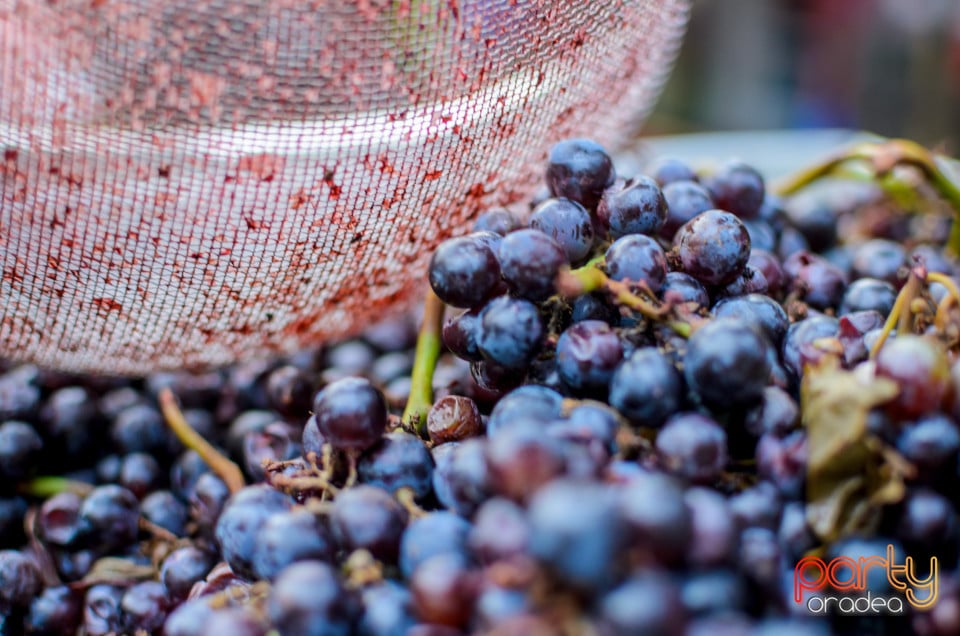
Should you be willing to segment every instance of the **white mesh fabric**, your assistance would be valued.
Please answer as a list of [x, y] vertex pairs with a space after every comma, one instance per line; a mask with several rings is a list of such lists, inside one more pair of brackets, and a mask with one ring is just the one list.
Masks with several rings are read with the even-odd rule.
[[75, 371], [139, 374], [158, 369], [212, 366], [350, 334], [419, 296], [431, 246], [466, 229], [481, 209], [522, 199], [540, 181], [547, 148], [562, 137], [589, 136], [612, 146], [648, 111], [672, 62], [686, 18], [688, 0], [355, 0], [230, 0], [0, 0], [0, 356]]

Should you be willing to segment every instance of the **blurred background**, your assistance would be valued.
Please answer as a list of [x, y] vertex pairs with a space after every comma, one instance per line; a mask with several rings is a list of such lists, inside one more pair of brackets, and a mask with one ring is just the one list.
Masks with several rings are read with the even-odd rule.
[[909, 137], [955, 156], [960, 152], [960, 0], [695, 0], [691, 22], [677, 65], [656, 108], [645, 127], [644, 136], [687, 132], [840, 127], [864, 130], [887, 136]]

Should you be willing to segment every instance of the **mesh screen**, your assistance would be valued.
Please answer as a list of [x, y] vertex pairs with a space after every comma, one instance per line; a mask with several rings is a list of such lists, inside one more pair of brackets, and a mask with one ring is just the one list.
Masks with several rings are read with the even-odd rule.
[[73, 371], [139, 374], [158, 369], [221, 365], [241, 358], [291, 351], [310, 343], [347, 335], [418, 298], [432, 245], [469, 227], [469, 220], [485, 207], [521, 200], [540, 182], [546, 150], [563, 136], [589, 136], [611, 146], [644, 116], [663, 83], [685, 24], [688, 0], [88, 0], [0, 0], [0, 356]]

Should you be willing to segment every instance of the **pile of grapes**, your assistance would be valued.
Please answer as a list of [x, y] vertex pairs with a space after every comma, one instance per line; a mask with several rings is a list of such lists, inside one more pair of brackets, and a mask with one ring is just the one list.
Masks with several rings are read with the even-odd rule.
[[[503, 636], [950, 634], [960, 633], [960, 474], [960, 299], [952, 229], [954, 193], [931, 158], [904, 141], [859, 148], [801, 175], [775, 197], [756, 169], [735, 161], [703, 174], [676, 160], [660, 161], [643, 176], [622, 180], [604, 149], [587, 140], [567, 140], [551, 149], [544, 188], [525, 219], [502, 208], [477, 218], [473, 233], [441, 243], [432, 258], [423, 315], [384, 322], [356, 339], [279, 361], [254, 361], [210, 373], [160, 373], [140, 380], [72, 376], [23, 365], [0, 365], [0, 634], [108, 634], [340, 636], [497, 634]], [[795, 564], [804, 557], [885, 558], [890, 547], [925, 577], [935, 556], [938, 599], [929, 607], [875, 615], [815, 611], [795, 600]], [[900, 596], [881, 568], [869, 570], [857, 595]]]

